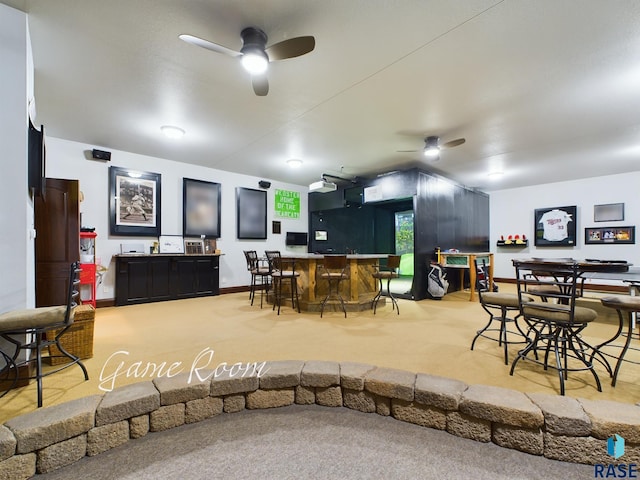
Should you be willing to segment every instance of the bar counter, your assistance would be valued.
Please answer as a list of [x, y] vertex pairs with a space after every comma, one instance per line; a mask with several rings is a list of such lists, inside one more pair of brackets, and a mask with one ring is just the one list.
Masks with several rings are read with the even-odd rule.
[[[347, 258], [348, 262], [348, 277], [340, 283], [340, 292], [345, 302], [346, 310], [351, 311], [361, 311], [371, 308], [371, 302], [377, 292], [378, 287], [377, 282], [372, 276], [381, 258], [386, 258], [389, 254], [348, 254]], [[295, 261], [295, 271], [301, 274], [297, 283], [300, 305], [300, 309], [306, 311], [320, 311], [320, 304], [327, 294], [328, 290], [328, 283], [320, 278], [321, 268], [324, 256], [320, 254], [294, 254], [283, 252], [281, 254], [284, 261]], [[325, 311], [334, 311], [340, 309], [340, 304], [331, 299], [325, 307]], [[381, 303], [386, 299], [383, 295]], [[284, 289], [288, 288], [285, 282]]]

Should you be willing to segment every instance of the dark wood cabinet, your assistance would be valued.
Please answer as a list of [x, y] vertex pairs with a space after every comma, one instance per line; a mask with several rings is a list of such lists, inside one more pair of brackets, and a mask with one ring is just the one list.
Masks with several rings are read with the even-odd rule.
[[215, 295], [219, 295], [219, 255], [164, 255], [124, 255], [116, 256], [116, 306]]

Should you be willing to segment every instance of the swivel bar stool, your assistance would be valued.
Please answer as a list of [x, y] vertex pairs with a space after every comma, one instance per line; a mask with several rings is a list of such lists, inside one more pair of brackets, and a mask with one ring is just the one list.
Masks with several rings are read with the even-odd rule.
[[[611, 385], [615, 387], [618, 375], [622, 362], [626, 361], [630, 363], [640, 364], [640, 362], [629, 360], [624, 358], [629, 349], [639, 351], [640, 349], [630, 346], [632, 338], [640, 339], [640, 332], [634, 332], [635, 320], [634, 313], [640, 312], [640, 297], [634, 296], [626, 297], [607, 297], [600, 299], [603, 306], [616, 309], [619, 319], [619, 327], [616, 333], [611, 339], [604, 343], [597, 346], [594, 353], [598, 353], [604, 355], [602, 351], [602, 347], [609, 345], [621, 335], [626, 338], [624, 345], [620, 347], [616, 345], [610, 345], [614, 347], [622, 348], [620, 354], [617, 358], [616, 365], [612, 375], [612, 381]], [[625, 314], [626, 314], [627, 331], [622, 333], [625, 321]]]
[[[269, 279], [271, 275], [269, 266], [262, 264], [255, 250], [251, 250], [249, 251], [244, 251], [245, 258], [247, 263], [247, 268], [251, 275], [250, 295], [251, 305], [253, 305], [256, 288], [260, 288], [260, 306], [262, 309], [263, 303], [263, 295], [266, 290], [268, 293], [269, 285]], [[263, 258], [262, 263], [265, 263]]]
[[[488, 290], [488, 275], [486, 261], [482, 261], [482, 267], [478, 266], [477, 261], [473, 261], [477, 272], [476, 279], [476, 286], [481, 306], [489, 315], [489, 321], [483, 328], [477, 331], [473, 339], [470, 350], [474, 350], [475, 342], [481, 337], [498, 342], [498, 346], [503, 346], [505, 366], [509, 364], [508, 352], [508, 344], [525, 344], [531, 342], [518, 323], [518, 319], [521, 315], [519, 298], [517, 294], [492, 292]], [[533, 301], [532, 297], [523, 294], [523, 301]], [[491, 327], [494, 321], [500, 322], [497, 327]], [[513, 324], [515, 329], [509, 331], [509, 324]], [[489, 332], [497, 332], [497, 339], [495, 334], [489, 334]], [[509, 314], [515, 316], [509, 318]]]
[[[325, 306], [328, 300], [333, 296], [339, 299], [345, 317], [346, 319], [346, 309], [343, 297], [340, 294], [339, 290], [341, 281], [348, 278], [347, 271], [348, 264], [346, 255], [325, 255], [321, 269], [320, 277], [328, 282], [328, 292], [321, 304], [320, 316], [322, 317]], [[335, 289], [335, 294], [332, 293]]]
[[400, 264], [401, 256], [397, 255], [388, 255], [386, 267], [383, 266], [379, 266], [377, 271], [372, 274], [373, 277], [379, 281], [379, 291], [372, 301], [373, 305], [374, 315], [376, 312], [377, 304], [383, 292], [383, 280], [387, 279], [386, 288], [386, 296], [390, 298], [392, 302], [392, 310], [396, 309], [399, 315], [399, 308], [397, 300], [390, 291], [390, 283], [392, 279], [400, 277], [397, 271]]
[[[279, 316], [280, 310], [284, 296], [282, 292], [282, 285], [284, 279], [290, 281], [290, 289], [292, 308], [297, 308], [298, 313], [300, 313], [300, 308], [297, 289], [297, 279], [301, 274], [295, 271], [295, 261], [286, 261], [282, 259], [280, 251], [264, 251], [269, 263], [269, 268], [273, 285], [273, 293], [274, 297], [273, 310], [277, 304]], [[285, 263], [292, 265], [290, 270], [284, 268]], [[295, 294], [295, 303], [294, 301]]]

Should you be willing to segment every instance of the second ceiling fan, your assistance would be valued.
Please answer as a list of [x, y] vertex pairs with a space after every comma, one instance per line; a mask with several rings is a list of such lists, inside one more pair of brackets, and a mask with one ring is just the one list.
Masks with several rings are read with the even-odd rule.
[[270, 62], [301, 56], [312, 51], [315, 47], [315, 38], [311, 36], [302, 36], [285, 40], [266, 47], [268, 37], [264, 31], [255, 27], [247, 27], [241, 31], [242, 46], [239, 52], [226, 47], [192, 35], [186, 34], [179, 35], [180, 39], [190, 44], [204, 48], [214, 52], [225, 54], [234, 57], [240, 57], [243, 66], [251, 75], [254, 93], [259, 96], [266, 96], [269, 91], [269, 85], [266, 73]]

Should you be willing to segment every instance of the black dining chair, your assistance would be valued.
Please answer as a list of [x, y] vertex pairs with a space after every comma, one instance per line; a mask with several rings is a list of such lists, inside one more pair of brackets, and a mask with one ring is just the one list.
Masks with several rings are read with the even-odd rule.
[[338, 299], [345, 317], [347, 316], [345, 304], [344, 300], [340, 293], [340, 284], [344, 279], [348, 278], [348, 263], [346, 255], [325, 255], [319, 269], [319, 277], [328, 282], [328, 291], [320, 306], [320, 316], [322, 318], [325, 307], [329, 299], [333, 297]]
[[[10, 311], [0, 315], [0, 336], [13, 345], [13, 353], [4, 352], [3, 357], [6, 361], [3, 367], [16, 369], [23, 364], [35, 363], [36, 372], [34, 377], [37, 383], [37, 403], [40, 408], [43, 403], [43, 378], [76, 364], [82, 369], [85, 379], [89, 379], [87, 370], [79, 358], [65, 350], [60, 340], [70, 329], [74, 320], [74, 309], [77, 304], [80, 268], [79, 262], [74, 262], [70, 267], [66, 305], [34, 308]], [[42, 366], [42, 351], [49, 346], [54, 346], [70, 361], [55, 369], [44, 372]], [[30, 355], [26, 361], [17, 361], [21, 351], [29, 351], [36, 355]], [[17, 376], [14, 375], [13, 387], [17, 382]]]
[[[531, 343], [519, 351], [511, 366], [510, 372], [511, 376], [520, 360], [535, 362], [547, 369], [551, 368], [557, 370], [560, 386], [560, 394], [565, 395], [565, 385], [569, 372], [588, 371], [593, 375], [598, 391], [602, 391], [601, 384], [592, 360], [595, 349], [583, 339], [582, 333], [597, 317], [597, 312], [592, 309], [576, 305], [576, 300], [579, 296], [580, 269], [576, 261], [558, 261], [512, 260], [516, 271], [516, 278], [521, 314], [529, 327], [529, 334], [533, 337]], [[532, 271], [543, 271], [548, 274], [543, 277], [526, 275]], [[536, 289], [531, 287], [550, 287]], [[554, 363], [549, 363], [552, 356]]]

